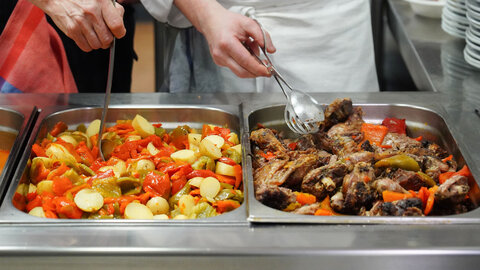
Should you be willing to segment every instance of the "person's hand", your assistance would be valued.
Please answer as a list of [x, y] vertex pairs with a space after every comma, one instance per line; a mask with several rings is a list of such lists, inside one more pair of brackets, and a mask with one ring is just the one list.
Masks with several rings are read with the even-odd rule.
[[112, 42], [114, 37], [120, 38], [124, 36], [126, 32], [123, 22], [123, 18], [124, 8], [119, 4], [115, 4], [110, 0], [29, 0], [35, 5], [41, 9], [52, 18], [54, 22], [66, 35], [74, 40], [80, 49], [86, 52], [96, 49], [102, 48], [107, 49]]
[[[209, 45], [210, 52], [214, 61], [217, 65], [227, 67], [240, 78], [251, 78], [261, 76], [270, 76], [270, 72], [244, 47], [249, 45], [253, 50], [258, 52], [258, 45], [263, 46], [264, 42], [262, 32], [258, 24], [252, 19], [227, 10], [215, 1], [181, 0], [176, 0], [175, 3], [200, 32], [204, 35]], [[270, 36], [266, 32], [266, 48], [269, 53], [273, 53], [276, 50], [272, 43]], [[249, 39], [253, 37], [253, 42]]]

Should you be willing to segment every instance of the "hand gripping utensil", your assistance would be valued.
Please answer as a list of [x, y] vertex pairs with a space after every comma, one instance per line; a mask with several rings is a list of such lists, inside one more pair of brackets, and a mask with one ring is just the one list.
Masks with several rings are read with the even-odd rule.
[[[266, 59], [263, 59], [251, 50], [250, 46], [246, 46], [249, 51], [269, 70], [279, 85], [287, 99], [287, 103], [284, 114], [285, 121], [291, 130], [296, 133], [303, 134], [314, 133], [318, 131], [321, 123], [325, 118], [323, 109], [319, 103], [310, 95], [300, 90], [294, 89], [277, 70], [268, 56], [266, 49], [266, 35], [262, 25], [255, 19], [263, 34], [264, 46], [260, 46], [261, 51]], [[284, 87], [285, 85], [289, 90], [288, 92]]]
[[115, 47], [116, 40], [114, 37], [112, 44], [110, 48], [109, 59], [109, 63], [107, 79], [106, 94], [105, 93], [104, 105], [101, 118], [101, 122], [98, 137], [97, 144], [101, 158], [105, 161], [105, 159], [102, 148], [102, 136], [105, 125], [106, 117], [109, 104], [113, 78], [114, 61]]

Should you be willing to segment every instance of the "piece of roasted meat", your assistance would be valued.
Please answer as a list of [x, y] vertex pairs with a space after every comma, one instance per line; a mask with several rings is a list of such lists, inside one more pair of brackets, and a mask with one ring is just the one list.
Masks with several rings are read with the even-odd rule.
[[404, 119], [389, 118], [381, 125], [368, 124], [363, 119], [363, 110], [359, 107], [353, 107], [351, 99], [337, 99], [325, 109], [325, 119], [318, 133], [305, 135], [294, 138], [284, 138], [281, 132], [266, 127], [251, 131], [250, 138], [252, 145], [255, 195], [257, 200], [270, 207], [297, 214], [318, 215], [332, 215], [343, 214], [373, 216], [410, 216], [441, 215], [466, 212], [473, 208], [473, 203], [467, 194], [470, 190], [469, 179], [473, 179], [466, 166], [458, 170], [456, 161], [447, 151], [434, 142], [408, 136]]

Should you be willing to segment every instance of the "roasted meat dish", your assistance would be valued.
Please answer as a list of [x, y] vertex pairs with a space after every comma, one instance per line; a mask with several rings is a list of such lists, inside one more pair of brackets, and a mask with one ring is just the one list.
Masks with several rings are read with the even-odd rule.
[[325, 119], [318, 133], [305, 135], [295, 138], [285, 138], [282, 132], [259, 125], [258, 129], [251, 131], [250, 138], [252, 145], [255, 193], [256, 199], [269, 207], [298, 214], [321, 215], [403, 216], [449, 215], [467, 212], [475, 207], [468, 194], [471, 188], [469, 183], [475, 183], [467, 166], [458, 166], [453, 156], [439, 145], [421, 137], [413, 138], [408, 136], [405, 119], [387, 118], [379, 125], [364, 122], [362, 108], [353, 106], [350, 98], [336, 100], [325, 109]]

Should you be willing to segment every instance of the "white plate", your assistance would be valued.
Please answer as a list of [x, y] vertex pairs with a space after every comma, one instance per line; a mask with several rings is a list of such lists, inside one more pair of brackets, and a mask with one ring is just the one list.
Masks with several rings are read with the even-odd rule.
[[432, 18], [441, 18], [442, 14], [442, 10], [445, 4], [444, 0], [435, 1], [423, 0], [407, 0], [405, 1], [409, 2], [412, 9], [414, 13], [419, 15], [422, 16]]
[[480, 61], [478, 60], [477, 60], [470, 55], [470, 52], [467, 47], [466, 47], [464, 51], [464, 55], [466, 62], [475, 67], [480, 68]]
[[451, 27], [463, 32], [469, 27], [469, 25], [461, 24], [456, 21], [449, 20], [448, 18], [442, 17], [442, 23], [444, 23]]
[[476, 2], [472, 0], [468, 0], [467, 3], [467, 10], [470, 9], [474, 10], [478, 12], [480, 12], [480, 4], [476, 4]]
[[480, 20], [478, 20], [472, 17], [471, 16], [469, 12], [468, 11], [466, 16], [469, 21], [469, 24], [472, 25], [477, 28], [480, 28]]
[[469, 22], [466, 16], [466, 14], [460, 15], [455, 13], [451, 11], [447, 8], [444, 8], [443, 13], [443, 17], [448, 19], [448, 20], [457, 22], [461, 24], [468, 25]]
[[453, 4], [455, 2], [447, 1], [445, 7], [443, 8], [447, 8], [451, 11], [459, 15], [464, 15], [466, 12], [468, 7], [464, 6]]
[[465, 37], [465, 32], [460, 31], [446, 24], [443, 20], [441, 26], [444, 31], [453, 36], [464, 39]]

